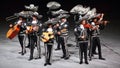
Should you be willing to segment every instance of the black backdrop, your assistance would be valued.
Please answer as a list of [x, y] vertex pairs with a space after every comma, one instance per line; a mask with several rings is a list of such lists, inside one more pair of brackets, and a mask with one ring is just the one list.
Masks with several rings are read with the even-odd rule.
[[[115, 0], [110, 0], [112, 1], [108, 0], [53, 0], [51, 1], [56, 1], [60, 3], [61, 4], [61, 8], [65, 10], [70, 11], [75, 5], [80, 4], [84, 6], [89, 6], [91, 8], [96, 8], [98, 13], [101, 12], [105, 13], [105, 15], [104, 19], [105, 19], [111, 22], [111, 26], [113, 24], [114, 26], [114, 23], [117, 23], [118, 29], [120, 24], [119, 21], [120, 23], [120, 15], [119, 11], [120, 13], [119, 6], [119, 2], [118, 2]], [[41, 20], [46, 21], [47, 19], [46, 11], [47, 13], [48, 9], [48, 7], [47, 9], [46, 4], [51, 0], [2, 0], [4, 1], [0, 2], [0, 26], [5, 24], [2, 22], [5, 21], [5, 18], [11, 16], [15, 13], [19, 12], [26, 9], [25, 8], [24, 6], [27, 5], [33, 4], [37, 6], [39, 6], [38, 12], [43, 15], [43, 19]], [[70, 20], [71, 27], [72, 26], [74, 25], [73, 20], [72, 18], [68, 19]], [[6, 24], [8, 25], [7, 22]], [[115, 22], [116, 21], [118, 22]]]
[[[107, 17], [108, 15], [108, 18], [118, 18], [119, 16], [119, 2], [118, 2], [115, 0], [111, 1], [109, 0], [53, 0], [58, 2], [62, 5], [61, 8], [65, 10], [70, 11], [70, 9], [72, 9], [75, 5], [80, 4], [84, 6], [90, 6], [92, 8], [96, 8], [97, 10], [97, 12], [102, 12], [106, 14]], [[4, 1], [0, 2], [0, 7], [1, 5], [0, 10], [0, 18], [4, 19], [4, 18], [12, 15], [17, 12], [19, 12], [25, 9], [24, 6], [24, 5], [28, 5], [31, 4], [31, 3], [39, 6], [39, 13], [44, 15], [45, 17], [47, 10], [48, 12], [48, 7], [47, 9], [46, 4], [51, 0], [2, 0]]]

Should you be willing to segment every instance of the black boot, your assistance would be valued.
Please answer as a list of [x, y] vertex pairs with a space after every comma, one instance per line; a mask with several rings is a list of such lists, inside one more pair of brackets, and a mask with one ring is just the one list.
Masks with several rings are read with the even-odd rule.
[[81, 60], [79, 64], [82, 64], [84, 62], [82, 61]]
[[88, 61], [85, 61], [85, 64], [89, 64]]
[[28, 59], [29, 61], [33, 60], [33, 57], [31, 57]]
[[46, 63], [43, 65], [46, 66], [48, 64]]
[[26, 48], [30, 48], [30, 45], [26, 46], [24, 47]]
[[41, 57], [37, 57], [34, 59], [41, 59]]
[[105, 60], [105, 58], [100, 57], [99, 59], [101, 60]]
[[61, 58], [65, 58], [64, 54]]
[[70, 55], [69, 56], [64, 58], [65, 60], [69, 59]]
[[60, 50], [60, 48], [56, 48], [55, 50]]
[[51, 65], [52, 65], [50, 62], [46, 64]]

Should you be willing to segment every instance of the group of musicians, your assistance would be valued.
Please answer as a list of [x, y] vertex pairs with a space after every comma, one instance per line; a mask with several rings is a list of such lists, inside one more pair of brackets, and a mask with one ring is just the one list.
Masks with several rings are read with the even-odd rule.
[[[57, 17], [60, 16], [58, 21], [55, 23], [53, 23], [53, 21], [55, 18], [55, 17], [49, 17], [49, 20], [53, 20], [51, 21], [47, 21], [45, 24], [40, 21], [41, 19], [38, 18], [38, 15], [34, 15], [33, 13], [29, 19], [23, 16], [19, 16], [17, 22], [16, 20], [15, 25], [19, 25], [17, 26], [20, 27], [20, 30], [18, 34], [18, 39], [21, 46], [21, 52], [19, 52], [19, 54], [24, 55], [26, 52], [26, 48], [29, 48], [30, 50], [30, 52], [29, 61], [33, 59], [34, 59], [34, 50], [36, 46], [38, 54], [36, 58], [35, 56], [35, 59], [40, 59], [41, 57], [41, 48], [40, 43], [41, 41], [44, 42], [45, 52], [45, 66], [47, 65], [51, 65], [52, 52], [53, 50], [54, 40], [56, 40], [57, 44], [57, 48], [54, 50], [61, 50], [62, 48], [63, 56], [62, 54], [61, 59], [65, 59], [66, 60], [70, 58], [70, 55], [69, 50], [67, 44], [67, 43], [69, 32], [68, 26], [69, 27], [68, 17], [64, 16], [64, 14], [61, 14], [57, 16]], [[93, 56], [97, 54], [99, 55], [99, 59], [104, 60], [106, 59], [102, 57], [101, 47], [99, 35], [100, 35], [100, 30], [103, 30], [106, 25], [107, 22], [102, 19], [104, 14], [102, 12], [100, 17], [98, 17], [92, 18], [91, 21], [89, 21], [86, 19], [79, 20], [77, 25], [74, 30], [75, 37], [77, 45], [78, 49], [79, 47], [79, 52], [80, 64], [84, 63], [83, 62], [83, 58], [84, 56], [85, 64], [89, 64], [88, 59], [88, 55], [90, 59], [91, 60]], [[25, 42], [27, 36], [28, 40], [28, 44], [26, 47]], [[98, 54], [96, 51], [96, 47], [98, 47]], [[13, 26], [13, 24], [10, 24], [11, 29]], [[88, 45], [90, 42], [90, 46]], [[88, 50], [89, 48], [89, 52], [88, 54]]]
[[[85, 63], [88, 64], [89, 64], [88, 61], [88, 59], [87, 59], [89, 55], [89, 60], [92, 60], [92, 58], [94, 55], [98, 55], [100, 60], [104, 60], [106, 59], [102, 57], [101, 47], [100, 40], [100, 35], [99, 37], [100, 33], [100, 30], [103, 30], [105, 27], [107, 23], [107, 21], [104, 21], [100, 19], [103, 18], [103, 14], [104, 13], [99, 14], [102, 15], [101, 17], [96, 17], [91, 19], [91, 21], [86, 20], [88, 19], [83, 19], [78, 21], [79, 25], [76, 26], [74, 30], [75, 40], [76, 38], [76, 43], [77, 45], [75, 46], [79, 47], [79, 52], [80, 60], [80, 64], [84, 63], [83, 62], [83, 55], [84, 57]], [[96, 50], [96, 46], [98, 50], [97, 52]]]

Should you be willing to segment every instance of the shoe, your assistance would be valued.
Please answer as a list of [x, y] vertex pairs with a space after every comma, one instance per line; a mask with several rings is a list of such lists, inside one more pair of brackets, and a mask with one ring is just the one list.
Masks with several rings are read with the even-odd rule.
[[82, 61], [81, 60], [79, 64], [82, 64], [84, 62]]
[[55, 50], [60, 50], [60, 48], [56, 48]]
[[64, 57], [65, 60], [69, 59], [69, 57]]
[[93, 60], [91, 59], [93, 58], [89, 56], [89, 61]]
[[63, 58], [65, 58], [65, 56], [60, 57]]
[[22, 52], [21, 55], [22, 55], [26, 54]]
[[77, 44], [76, 47], [79, 47]]
[[22, 55], [23, 55], [25, 54], [21, 51], [22, 52], [17, 52]]
[[23, 50], [21, 54], [22, 55], [26, 54], [26, 49], [23, 53]]
[[97, 55], [99, 54], [95, 52], [93, 54]]
[[41, 57], [37, 57], [34, 59], [41, 59]]
[[51, 63], [47, 63], [49, 65], [53, 65]]
[[89, 64], [88, 61], [85, 61], [85, 64]]
[[105, 60], [105, 58], [98, 58], [101, 60]]
[[20, 54], [22, 54], [22, 50], [21, 52], [17, 52]]
[[48, 64], [46, 63], [43, 65], [46, 66]]
[[30, 48], [30, 45], [26, 46], [24, 47], [26, 48]]
[[30, 61], [34, 59], [32, 58], [27, 59]]

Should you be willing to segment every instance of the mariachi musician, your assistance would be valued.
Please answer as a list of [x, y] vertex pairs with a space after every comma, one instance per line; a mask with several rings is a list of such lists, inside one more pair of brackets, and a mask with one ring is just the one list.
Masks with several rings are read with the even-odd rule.
[[[17, 22], [15, 22], [15, 25], [18, 25], [19, 29], [20, 29], [18, 35], [18, 39], [21, 46], [21, 52], [19, 52], [19, 54], [24, 55], [26, 52], [25, 45], [26, 33], [25, 35], [26, 25], [26, 18], [23, 16], [19, 16]], [[12, 23], [11, 25], [10, 23], [10, 27], [13, 27]]]
[[104, 60], [106, 59], [102, 57], [101, 47], [99, 35], [100, 35], [100, 30], [103, 30], [106, 25], [107, 21], [102, 21], [103, 15], [105, 14], [102, 13], [100, 17], [97, 17], [93, 18], [93, 22], [91, 22], [92, 27], [91, 32], [91, 44], [92, 48], [91, 53], [92, 57], [94, 54], [98, 54], [96, 52], [96, 47], [98, 47], [98, 51], [99, 59]]
[[57, 48], [54, 50], [60, 50], [61, 48], [58, 40], [59, 40], [60, 35], [57, 33], [59, 30], [59, 22], [54, 25], [54, 28], [55, 32], [54, 30], [55, 34], [55, 39], [57, 43]]
[[84, 19], [80, 21], [79, 20], [79, 25], [76, 27], [74, 31], [75, 31], [75, 35], [78, 37], [76, 38], [78, 42], [78, 45], [76, 46], [79, 46], [79, 50], [80, 64], [84, 63], [83, 62], [83, 55], [84, 57], [85, 63], [88, 64], [89, 64], [88, 61], [87, 56], [88, 42], [88, 38], [87, 29], [83, 26], [88, 22], [86, 21], [88, 20]]
[[63, 53], [63, 56], [60, 58], [69, 59], [70, 55], [68, 51], [67, 41], [68, 37], [68, 24], [67, 17], [69, 17], [65, 14], [63, 14], [58, 17], [60, 17], [60, 21], [59, 28], [58, 32], [57, 32], [59, 36], [58, 41], [58, 45], [61, 45]]
[[49, 65], [51, 65], [52, 52], [54, 43], [54, 36], [53, 23], [52, 24], [49, 20], [46, 25], [47, 25], [41, 36], [41, 40], [44, 42], [45, 52], [45, 62], [44, 66]]
[[40, 29], [42, 26], [41, 22], [38, 20], [38, 16], [40, 15], [35, 15], [37, 14], [33, 15], [32, 16], [32, 20], [30, 24], [29, 22], [29, 27], [30, 27], [32, 28], [27, 28], [27, 31], [26, 31], [29, 36], [28, 37], [28, 41], [29, 39], [30, 46], [27, 47], [30, 47], [30, 56], [29, 60], [32, 60], [33, 59], [33, 55], [35, 46], [37, 47], [38, 52], [38, 56], [35, 58], [37, 59], [41, 58], [41, 54], [39, 53], [41, 53], [40, 44], [40, 40], [38, 35], [42, 32], [41, 31]]

